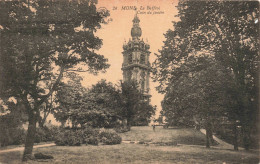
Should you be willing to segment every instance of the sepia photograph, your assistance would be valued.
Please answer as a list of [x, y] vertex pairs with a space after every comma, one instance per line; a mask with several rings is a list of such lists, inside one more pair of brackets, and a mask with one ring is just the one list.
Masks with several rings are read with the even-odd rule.
[[113, 0], [0, 0], [0, 164], [17, 164], [21, 163], [36, 164], [42, 163], [69, 164], [214, 164], [260, 164], [260, 145], [259, 71], [259, 0]]

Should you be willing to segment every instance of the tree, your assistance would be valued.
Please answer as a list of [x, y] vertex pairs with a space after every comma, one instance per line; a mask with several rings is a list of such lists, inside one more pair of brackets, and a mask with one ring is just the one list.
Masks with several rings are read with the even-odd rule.
[[73, 118], [71, 116], [73, 112], [79, 112], [80, 107], [83, 105], [84, 99], [87, 92], [87, 89], [85, 88], [81, 85], [82, 77], [73, 72], [68, 72], [64, 74], [67, 79], [67, 82], [61, 82], [57, 89], [56, 94], [56, 102], [55, 100], [56, 107], [53, 108], [52, 111], [56, 120], [62, 123], [63, 127], [67, 121], [71, 121], [73, 127], [77, 126], [77, 124]]
[[136, 109], [137, 107], [135, 114], [134, 113], [133, 124], [131, 125], [138, 126], [146, 126], [150, 123], [151, 119], [151, 117], [155, 114], [156, 108], [156, 106], [152, 106], [148, 101], [140, 101], [137, 106]]
[[73, 127], [77, 127], [79, 125], [82, 127], [89, 126], [102, 128], [100, 127], [112, 127], [116, 126], [117, 121], [122, 119], [122, 113], [123, 107], [121, 101], [120, 95], [120, 91], [114, 87], [112, 83], [108, 83], [104, 80], [99, 81], [98, 83], [94, 85], [89, 89], [82, 87], [80, 81], [73, 78], [72, 81], [69, 81], [69, 84], [64, 84], [60, 89], [57, 94], [58, 106], [54, 111], [55, 118], [61, 122], [71, 121]]
[[147, 125], [150, 121], [152, 115], [154, 115], [156, 108], [149, 104], [149, 102], [145, 101], [143, 95], [140, 91], [138, 85], [136, 81], [131, 81], [129, 82], [121, 82], [122, 98], [123, 103], [125, 112], [124, 111], [123, 117], [127, 119], [127, 124], [129, 127], [135, 125]]
[[45, 124], [47, 119], [49, 115], [50, 114], [51, 114], [55, 105], [55, 101], [57, 101], [54, 92], [40, 107], [40, 116], [38, 118], [38, 123], [41, 128], [44, 128], [44, 124]]
[[122, 121], [124, 117], [125, 109], [123, 104], [122, 97], [121, 89], [117, 86], [103, 79], [96, 84], [91, 87], [89, 94], [90, 92], [93, 96], [94, 95], [95, 102], [99, 108], [107, 113], [108, 119], [106, 120], [107, 124], [105, 127], [113, 127], [117, 126], [119, 120]]
[[207, 55], [203, 54], [198, 55], [192, 55], [185, 59], [181, 65], [177, 70], [184, 72], [176, 81], [171, 82], [171, 85], [169, 86], [162, 103], [163, 113], [167, 118], [168, 123], [174, 125], [183, 124], [187, 126], [197, 126], [202, 127], [206, 129], [206, 147], [210, 147], [210, 141], [213, 142], [213, 130], [219, 125], [215, 125], [222, 119], [220, 118], [226, 117], [225, 113], [227, 112], [226, 104], [228, 103], [224, 87], [229, 86], [230, 73], [225, 70], [223, 66], [222, 66], [211, 57]]
[[257, 113], [258, 86], [257, 75], [258, 68], [257, 64], [258, 60], [258, 21], [256, 21], [259, 16], [259, 2], [253, 1], [244, 2], [240, 1], [233, 2], [225, 1], [204, 1], [199, 3], [191, 1], [181, 1], [178, 6], [180, 21], [174, 23], [174, 30], [169, 30], [165, 35], [166, 39], [163, 48], [160, 52], [161, 53], [154, 65], [160, 69], [155, 74], [155, 78], [160, 82], [159, 91], [165, 92], [167, 85], [181, 76], [182, 72], [170, 71], [173, 69], [184, 59], [188, 57], [191, 52], [206, 52], [213, 55], [216, 60], [227, 69], [231, 71], [233, 75], [233, 88], [228, 97], [235, 101], [236, 107], [233, 106], [231, 112], [229, 112], [229, 118], [236, 122], [239, 120], [242, 127], [245, 148], [248, 149], [250, 144], [250, 135], [254, 126], [256, 125]]
[[57, 88], [63, 76], [64, 72], [77, 69], [77, 64], [85, 64], [85, 68], [92, 73], [96, 73], [101, 70], [103, 71], [109, 66], [104, 56], [98, 54], [94, 51], [100, 48], [102, 44], [102, 40], [94, 35], [97, 30], [101, 27], [101, 23], [105, 23], [105, 18], [109, 15], [108, 11], [96, 11], [96, 5], [97, 1], [93, 0], [65, 1], [37, 0], [25, 0], [21, 1], [0, 1], [0, 8], [1, 18], [0, 22], [1, 44], [0, 67], [1, 75], [0, 90], [1, 99], [6, 99], [12, 97], [21, 99], [27, 110], [29, 124], [26, 139], [23, 160], [26, 160], [31, 157], [34, 141], [37, 119], [40, 115], [40, 107], [53, 93]]
[[61, 84], [57, 93], [57, 106], [54, 110], [54, 115], [56, 119], [64, 124], [66, 121], [70, 121], [73, 127], [82, 127], [89, 126], [101, 128], [115, 128], [118, 124], [126, 119], [128, 122], [128, 126], [135, 125], [146, 125], [149, 123], [151, 115], [154, 115], [155, 108], [147, 102], [142, 100], [142, 95], [139, 91], [137, 85], [133, 84], [126, 83], [122, 83], [122, 88], [116, 86], [109, 82], [106, 82], [106, 80], [102, 80], [97, 83], [88, 89], [84, 88], [81, 84], [81, 79], [74, 76], [67, 83]]

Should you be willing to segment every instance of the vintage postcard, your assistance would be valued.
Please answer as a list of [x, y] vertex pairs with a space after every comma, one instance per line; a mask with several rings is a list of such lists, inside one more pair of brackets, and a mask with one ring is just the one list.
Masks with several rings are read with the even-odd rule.
[[259, 77], [259, 1], [235, 1], [151, 0], [1, 0], [0, 6], [0, 164], [11, 163], [99, 163], [119, 164], [127, 163], [154, 164], [177, 163], [203, 163], [218, 164], [243, 163], [258, 164], [260, 159], [259, 152]]

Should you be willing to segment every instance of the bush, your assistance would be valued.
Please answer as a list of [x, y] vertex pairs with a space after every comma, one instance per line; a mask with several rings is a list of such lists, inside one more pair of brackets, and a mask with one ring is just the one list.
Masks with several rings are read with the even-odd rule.
[[53, 133], [57, 133], [51, 128], [54, 128], [57, 132], [57, 126], [56, 128], [52, 127], [49, 128], [47, 127], [40, 128], [40, 127], [36, 129], [35, 139], [35, 143], [45, 142], [52, 141], [55, 139], [52, 137], [56, 135]]
[[45, 136], [45, 133], [43, 129], [41, 128], [37, 128], [36, 130], [35, 137], [35, 141], [33, 142], [38, 143], [39, 143], [43, 141]]
[[25, 141], [26, 133], [24, 129], [15, 129], [15, 131], [13, 131], [10, 137], [11, 141], [12, 142], [8, 144], [12, 145], [19, 145], [25, 143]]
[[113, 129], [118, 133], [124, 133], [130, 131], [130, 126], [118, 126], [115, 128]]
[[85, 141], [86, 144], [94, 145], [98, 145], [99, 141], [98, 143], [98, 138], [93, 136], [92, 137], [86, 138]]
[[110, 145], [119, 144], [121, 143], [122, 139], [117, 133], [110, 131], [104, 130], [106, 131], [102, 131], [99, 135], [99, 138], [102, 143], [106, 145]]
[[81, 137], [85, 138], [98, 137], [99, 133], [99, 130], [91, 128], [92, 127], [88, 127], [82, 130], [82, 134], [83, 136]]
[[122, 140], [121, 138], [116, 132], [112, 131], [104, 130], [100, 133], [99, 134], [99, 130], [91, 128], [87, 127], [89, 128], [81, 129], [61, 129], [56, 132], [55, 140], [55, 144], [59, 146], [67, 146], [65, 145], [74, 146], [79, 146], [84, 143], [87, 144], [94, 145], [98, 145], [99, 142], [103, 142], [102, 143], [107, 145], [120, 144]]
[[91, 128], [92, 127], [89, 127], [85, 128], [82, 132], [83, 137], [82, 135], [82, 137], [85, 144], [96, 145], [98, 145], [98, 140], [99, 130]]
[[[26, 130], [23, 129], [18, 127], [5, 127], [0, 129], [0, 142], [1, 146], [14, 145], [20, 145], [25, 143], [26, 134]], [[53, 137], [54, 135], [52, 131], [46, 127], [42, 128], [36, 128], [35, 139], [35, 143], [45, 142], [54, 140]]]
[[81, 145], [83, 140], [82, 139], [82, 131], [80, 130], [76, 130], [74, 131], [69, 131], [68, 136], [65, 136], [67, 140], [67, 144], [70, 146], [79, 146]]
[[57, 132], [55, 137], [54, 138], [55, 144], [59, 146], [63, 146], [67, 145], [67, 141], [65, 135], [66, 137], [66, 133], [68, 133], [68, 130], [63, 129], [59, 129]]
[[24, 143], [25, 142], [25, 138], [26, 134], [24, 129], [8, 127], [6, 128], [4, 128], [0, 130], [0, 145], [2, 146], [15, 145], [19, 145]]
[[67, 145], [72, 146], [79, 146], [81, 145], [83, 141], [82, 136], [82, 131], [80, 130], [70, 130], [60, 129], [55, 138], [55, 144], [59, 146], [63, 146]]
[[67, 145], [72, 146], [79, 146], [84, 143], [94, 145], [98, 145], [98, 137], [99, 131], [95, 129], [91, 128], [87, 128], [83, 129], [58, 129], [60, 130], [56, 131], [55, 140], [55, 144], [59, 146], [63, 146]]

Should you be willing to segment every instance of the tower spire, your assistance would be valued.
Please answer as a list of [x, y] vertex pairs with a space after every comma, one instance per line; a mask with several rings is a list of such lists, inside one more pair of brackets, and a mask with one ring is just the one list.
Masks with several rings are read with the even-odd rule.
[[139, 41], [139, 37], [142, 35], [142, 31], [139, 25], [140, 20], [137, 15], [137, 11], [135, 15], [135, 16], [132, 22], [133, 22], [133, 26], [131, 30], [131, 35], [133, 39], [133, 40], [138, 39]]

